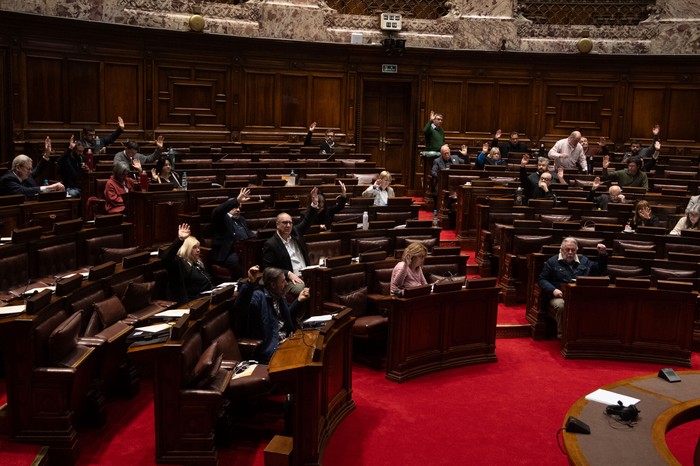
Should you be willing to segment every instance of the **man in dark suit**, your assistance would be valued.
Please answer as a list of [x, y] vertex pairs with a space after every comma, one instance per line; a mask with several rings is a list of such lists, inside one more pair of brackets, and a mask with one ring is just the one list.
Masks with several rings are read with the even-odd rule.
[[[320, 154], [326, 154], [331, 155], [335, 153], [334, 131], [331, 129], [327, 129], [325, 133], [325, 137], [324, 141], [320, 143]], [[316, 121], [310, 124], [304, 143], [304, 146], [310, 146], [311, 144], [313, 132], [316, 127]]]
[[276, 232], [263, 244], [263, 268], [274, 267], [284, 270], [285, 279], [291, 284], [290, 292], [297, 295], [304, 289], [304, 283], [300, 276], [303, 268], [311, 265], [306, 244], [303, 237], [309, 226], [313, 223], [318, 212], [318, 190], [315, 186], [310, 193], [312, 201], [308, 210], [297, 225], [293, 225], [292, 217], [286, 213], [280, 213], [276, 220]]
[[31, 158], [23, 154], [15, 157], [12, 163], [12, 168], [5, 173], [0, 179], [0, 195], [23, 194], [27, 199], [37, 195], [41, 192], [66, 191], [62, 183], [56, 183], [46, 186], [38, 186], [34, 178], [41, 172], [44, 166], [48, 161], [49, 153], [46, 153], [40, 161], [35, 169], [33, 169], [33, 163]]
[[464, 161], [459, 157], [451, 154], [450, 150], [449, 145], [445, 144], [440, 148], [440, 157], [434, 159], [431, 173], [434, 179], [437, 179], [440, 169], [448, 169], [452, 165], [464, 164]]
[[237, 198], [229, 199], [214, 209], [211, 216], [212, 220], [214, 237], [212, 243], [212, 261], [216, 264], [226, 267], [232, 273], [232, 279], [236, 280], [243, 276], [243, 268], [239, 254], [232, 249], [235, 243], [255, 236], [254, 232], [250, 230], [244, 217], [240, 216], [240, 203], [249, 198], [250, 189], [242, 188]]
[[516, 131], [511, 131], [509, 140], [505, 142], [499, 142], [499, 140], [502, 135], [502, 130], [498, 129], [491, 143], [491, 147], [498, 147], [501, 153], [501, 157], [507, 161], [510, 152], [529, 152], [528, 148], [526, 144], [519, 141], [519, 133]]
[[[521, 185], [524, 191], [525, 203], [530, 199], [544, 198], [541, 195], [538, 197], [541, 180], [541, 175], [546, 172], [549, 172], [549, 166], [550, 162], [548, 158], [544, 157], [539, 157], [537, 161], [537, 169], [535, 172], [528, 175], [526, 167], [530, 159], [529, 155], [525, 154], [521, 160], [520, 173], [520, 179]], [[550, 178], [552, 183], [565, 183], [564, 176], [564, 170], [560, 167], [556, 174], [552, 173]]]

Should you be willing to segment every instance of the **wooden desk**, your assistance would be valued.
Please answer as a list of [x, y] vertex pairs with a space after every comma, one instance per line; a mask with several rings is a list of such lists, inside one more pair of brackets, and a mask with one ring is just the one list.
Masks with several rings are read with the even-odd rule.
[[691, 367], [691, 349], [697, 292], [670, 291], [653, 288], [630, 288], [611, 286], [584, 286], [574, 284], [563, 287], [565, 305], [561, 353], [566, 358], [581, 358], [627, 360]]
[[563, 437], [570, 464], [575, 465], [680, 465], [670, 451], [665, 440], [666, 432], [681, 424], [700, 418], [700, 371], [683, 371], [678, 373], [682, 380], [680, 383], [669, 383], [652, 374], [623, 380], [606, 385], [603, 389], [630, 396], [641, 400], [638, 406], [641, 412], [639, 420], [633, 428], [617, 425], [604, 415], [605, 405], [587, 400], [583, 397], [576, 401], [566, 414], [565, 421], [569, 416], [573, 416], [588, 424], [591, 430], [591, 435], [564, 432]]
[[389, 328], [386, 378], [396, 382], [402, 382], [408, 379], [443, 369], [465, 365], [496, 361], [495, 340], [499, 287], [491, 287], [479, 289], [464, 289], [453, 292], [435, 293], [411, 299], [399, 298], [389, 301]]
[[321, 330], [298, 330], [293, 336], [282, 343], [271, 359], [268, 369], [272, 380], [293, 396], [292, 418], [293, 440], [292, 465], [320, 465], [325, 447], [333, 432], [347, 414], [356, 407], [352, 398], [351, 345], [352, 341], [351, 330], [354, 319], [350, 315], [350, 310], [346, 309]]

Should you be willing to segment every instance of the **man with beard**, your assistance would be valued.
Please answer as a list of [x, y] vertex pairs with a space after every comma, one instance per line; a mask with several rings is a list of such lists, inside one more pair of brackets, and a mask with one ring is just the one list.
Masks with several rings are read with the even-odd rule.
[[[540, 156], [537, 161], [537, 171], [529, 175], [527, 173], [526, 166], [529, 161], [529, 157], [526, 153], [521, 160], [520, 173], [520, 179], [524, 192], [524, 201], [535, 198], [541, 181], [540, 179], [542, 174], [549, 171], [549, 159]], [[564, 178], [564, 170], [560, 167], [557, 171], [557, 175], [552, 174], [551, 183], [565, 183]]]
[[231, 273], [234, 280], [239, 279], [243, 274], [243, 267], [240, 256], [233, 248], [235, 243], [254, 237], [254, 233], [250, 230], [244, 217], [240, 215], [240, 203], [249, 198], [250, 189], [242, 188], [236, 198], [229, 199], [214, 209], [211, 214], [214, 237], [212, 241], [212, 258], [214, 263], [227, 268]]
[[602, 179], [607, 181], [609, 179], [617, 180], [619, 185], [623, 187], [642, 187], [648, 190], [648, 175], [641, 170], [642, 164], [642, 160], [638, 157], [633, 157], [628, 160], [626, 169], [618, 170], [608, 174], [608, 168], [610, 163], [609, 156], [604, 156], [602, 164]]
[[598, 257], [597, 261], [591, 261], [585, 256], [577, 256], [578, 247], [576, 239], [572, 237], [566, 237], [561, 244], [560, 253], [549, 258], [545, 263], [539, 278], [539, 285], [545, 298], [549, 298], [548, 313], [555, 318], [557, 325], [557, 339], [562, 337], [562, 318], [564, 307], [563, 293], [561, 289], [564, 284], [576, 282], [578, 276], [601, 275], [607, 273], [607, 252], [604, 244], [597, 244]]
[[108, 146], [117, 140], [123, 132], [125, 128], [125, 123], [120, 115], [117, 119], [118, 123], [118, 127], [108, 138], [100, 138], [96, 137], [96, 132], [94, 128], [90, 127], [84, 127], [81, 134], [81, 139], [83, 147], [90, 150], [95, 154], [99, 153]]
[[589, 145], [587, 137], [581, 137], [580, 143], [583, 149], [585, 158], [587, 159], [588, 170], [588, 174], [593, 174], [594, 160], [594, 156], [599, 155], [608, 155], [608, 149], [605, 141], [605, 137], [601, 137], [597, 145]]
[[499, 143], [499, 139], [502, 134], [502, 130], [498, 128], [491, 143], [491, 147], [498, 147], [503, 159], [507, 160], [510, 152], [529, 152], [527, 145], [524, 143], [519, 141], [519, 134], [516, 130], [511, 132], [509, 140], [505, 142]]
[[649, 147], [642, 149], [640, 144], [637, 140], [633, 139], [630, 142], [630, 151], [623, 154], [622, 164], [627, 164], [629, 160], [635, 157], [640, 158], [643, 165], [642, 171], [647, 171], [654, 169], [658, 159], [661, 147], [659, 134], [660, 132], [660, 127], [657, 123], [652, 130], [652, 143]]

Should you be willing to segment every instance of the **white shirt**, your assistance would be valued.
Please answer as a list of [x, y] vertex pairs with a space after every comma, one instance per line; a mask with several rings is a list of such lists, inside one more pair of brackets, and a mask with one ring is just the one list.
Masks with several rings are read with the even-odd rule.
[[[575, 147], [572, 147], [569, 143], [568, 138], [557, 141], [548, 154], [548, 157], [554, 161], [555, 172], [559, 167], [568, 168], [576, 168], [578, 163], [581, 167], [583, 171], [587, 171], [587, 163], [584, 151], [580, 143], [577, 143]], [[565, 158], [558, 154], [569, 154]]]
[[292, 265], [292, 270], [296, 275], [300, 275], [300, 271], [307, 266], [297, 242], [293, 240], [291, 234], [287, 240], [286, 240], [277, 233], [284, 245], [289, 255]]

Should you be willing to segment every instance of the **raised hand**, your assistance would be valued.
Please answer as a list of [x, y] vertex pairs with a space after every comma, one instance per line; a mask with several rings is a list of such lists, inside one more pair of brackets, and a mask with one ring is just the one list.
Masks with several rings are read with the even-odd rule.
[[564, 169], [563, 167], [559, 167], [557, 170], [557, 176], [563, 183], [564, 179]]
[[657, 124], [653, 127], [652, 132], [652, 133], [654, 136], [658, 136], [660, 132], [660, 126], [661, 125]]
[[261, 274], [260, 273], [260, 269], [259, 265], [254, 265], [248, 269], [248, 273], [247, 277], [249, 282], [254, 282], [258, 280]]
[[502, 136], [502, 130], [500, 129], [498, 129], [495, 134], [495, 138], [498, 139]]
[[341, 195], [342, 197], [346, 197], [346, 187], [344, 183], [340, 180], [338, 180], [338, 182], [341, 188]]
[[641, 209], [640, 208], [639, 214], [643, 219], [648, 220], [650, 219], [651, 215], [651, 208], [649, 207], [645, 207]]
[[435, 113], [432, 109], [430, 112], [430, 119], [431, 121], [435, 119]]
[[250, 197], [250, 189], [244, 187], [243, 189], [242, 187], [237, 197], [237, 199], [239, 203], [243, 201], [248, 200]]
[[45, 140], [45, 149], [44, 158], [48, 160], [49, 157], [52, 152], [52, 148], [51, 141], [49, 136], [47, 136]]
[[605, 244], [600, 243], [596, 246], [599, 254], [603, 255], [607, 255], [607, 250]]
[[526, 166], [529, 161], [529, 156], [528, 154], [524, 154], [521, 160], [521, 166]]
[[600, 137], [599, 144], [601, 146], [605, 146], [606, 144], [606, 138], [604, 137]]
[[118, 126], [123, 130], [125, 129], [125, 125], [124, 121], [121, 116], [118, 116]]
[[159, 135], [156, 140], [156, 144], [157, 148], [162, 150], [164, 146], [164, 137], [161, 135]]
[[467, 146], [463, 144], [460, 149], [460, 154], [461, 152], [462, 156], [466, 157], [467, 153]]
[[[658, 140], [654, 142], [654, 148], [656, 152], [660, 151], [661, 147], [661, 144]], [[655, 155], [658, 156], [658, 154]]]
[[142, 170], [142, 166], [140, 161], [136, 158], [135, 158], [133, 159], [132, 160], [132, 164], [135, 169], [140, 173]]
[[75, 147], [76, 146], [75, 137], [72, 133], [69, 142], [69, 149], [72, 151]]
[[310, 298], [310, 291], [308, 287], [305, 287], [301, 292], [298, 297], [298, 301], [301, 302], [302, 302]]
[[314, 131], [317, 125], [317, 123], [316, 122], [312, 122], [309, 126], [308, 130], [312, 132]]
[[178, 226], [178, 237], [179, 239], [184, 241], [185, 239], [191, 235], [190, 227], [188, 223], [184, 223]]
[[604, 155], [602, 163], [602, 168], [606, 169], [608, 168], [610, 163], [610, 159], [608, 155]]
[[596, 190], [600, 185], [601, 184], [601, 180], [600, 177], [595, 177], [594, 181], [593, 179], [592, 190]]
[[310, 193], [312, 201], [312, 205], [318, 206], [318, 188], [314, 186]]
[[152, 179], [157, 180], [158, 180], [159, 177], [157, 173], [155, 168], [153, 168], [152, 167], [151, 172]]
[[489, 145], [488, 143], [484, 143], [482, 147], [482, 152], [487, 153], [489, 152]]

